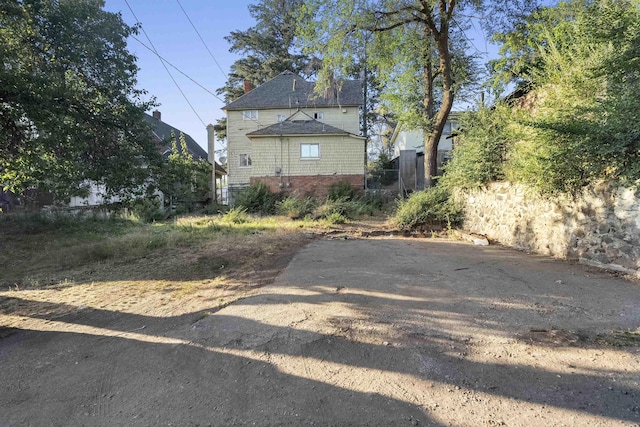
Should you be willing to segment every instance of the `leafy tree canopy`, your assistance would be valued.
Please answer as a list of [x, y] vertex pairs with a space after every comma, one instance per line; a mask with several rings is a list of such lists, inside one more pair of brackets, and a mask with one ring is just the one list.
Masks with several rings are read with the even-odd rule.
[[527, 84], [528, 92], [519, 99], [511, 100], [508, 108], [500, 106], [489, 111], [480, 111], [466, 123], [480, 125], [463, 133], [447, 173], [451, 176], [444, 181], [452, 184], [481, 185], [488, 180], [503, 177], [510, 180], [525, 183], [543, 192], [574, 192], [598, 180], [608, 180], [627, 185], [637, 185], [640, 179], [640, 131], [637, 124], [640, 120], [640, 28], [640, 1], [574, 0], [560, 3], [556, 7], [543, 8], [528, 16], [514, 31], [499, 34], [496, 39], [503, 42], [502, 57], [494, 63], [498, 85], [514, 81]]
[[297, 35], [296, 31], [299, 12], [304, 0], [263, 0], [249, 6], [250, 15], [256, 20], [256, 25], [244, 31], [234, 31], [224, 39], [231, 44], [230, 51], [244, 56], [232, 65], [225, 87], [218, 89], [218, 94], [224, 95], [226, 102], [231, 102], [244, 94], [243, 83], [245, 79], [251, 81], [253, 85], [258, 85], [288, 70], [306, 77], [310, 76], [315, 73], [314, 65], [317, 61], [297, 50], [296, 45]]
[[137, 69], [134, 56], [126, 50], [126, 38], [137, 30], [126, 25], [119, 14], [103, 11], [104, 1], [97, 0], [6, 0], [0, 6], [0, 54], [3, 62], [0, 71], [0, 184], [16, 193], [30, 187], [54, 191], [60, 199], [83, 193], [83, 185], [89, 180], [104, 183], [110, 192], [125, 195], [140, 189], [150, 173], [147, 169], [159, 155], [143, 122], [143, 112], [152, 105], [142, 100], [144, 92], [135, 88]]
[[497, 0], [484, 2], [475, 0], [308, 0], [300, 13], [314, 19], [302, 21], [302, 38], [306, 53], [318, 51], [323, 53], [322, 67], [319, 72], [319, 90], [334, 80], [347, 76], [360, 60], [365, 60], [383, 86], [382, 98], [404, 123], [411, 127], [424, 129], [426, 185], [431, 185], [436, 172], [437, 145], [455, 98], [463, 93], [463, 89], [476, 81], [478, 69], [474, 56], [468, 54], [467, 38], [464, 34], [471, 14], [485, 14], [492, 17], [490, 24], [503, 26], [510, 23], [515, 11], [529, 11], [535, 0]]
[[192, 211], [196, 204], [206, 200], [206, 196], [209, 189], [209, 181], [212, 175], [213, 169], [211, 164], [203, 160], [195, 160], [188, 150], [185, 135], [181, 132], [178, 138], [172, 131], [171, 136], [171, 152], [163, 164], [158, 183], [160, 189], [171, 206], [178, 202], [187, 211]]

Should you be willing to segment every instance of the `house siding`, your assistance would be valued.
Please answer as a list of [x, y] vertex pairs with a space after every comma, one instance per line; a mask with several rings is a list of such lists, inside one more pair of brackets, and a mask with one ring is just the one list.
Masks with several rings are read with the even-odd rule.
[[259, 112], [258, 121], [247, 120], [243, 120], [242, 111], [227, 111], [227, 130], [228, 158], [227, 162], [228, 176], [228, 184], [231, 186], [238, 184], [248, 183], [251, 175], [251, 168], [240, 168], [238, 159], [240, 154], [251, 154], [251, 144], [245, 134], [259, 129], [262, 118]]
[[[311, 174], [311, 175], [340, 173], [345, 174], [364, 173], [364, 141], [350, 137], [304, 137], [304, 143], [321, 143], [321, 160], [300, 160], [300, 142], [294, 143], [294, 138], [287, 138], [289, 147], [280, 157], [280, 138], [255, 138], [253, 143], [246, 134], [276, 123], [279, 114], [288, 117], [297, 111], [288, 109], [267, 109], [258, 111], [258, 120], [243, 120], [242, 111], [228, 111], [227, 133], [228, 137], [228, 174], [230, 186], [243, 186], [249, 184], [251, 177], [274, 175], [276, 165], [284, 169], [288, 166], [288, 173], [296, 175]], [[314, 112], [322, 112], [324, 116], [321, 122], [357, 135], [359, 131], [359, 108], [354, 106], [339, 108], [305, 108], [299, 110], [313, 117]], [[240, 167], [238, 159], [240, 154], [252, 154], [252, 167]]]
[[[252, 176], [278, 176], [276, 167], [280, 169], [279, 175], [286, 176], [325, 175], [340, 174], [338, 175], [364, 174], [364, 140], [347, 136], [305, 136], [303, 137], [283, 137], [255, 138], [251, 144], [253, 156]], [[320, 155], [318, 159], [301, 159], [301, 144], [319, 144]]]

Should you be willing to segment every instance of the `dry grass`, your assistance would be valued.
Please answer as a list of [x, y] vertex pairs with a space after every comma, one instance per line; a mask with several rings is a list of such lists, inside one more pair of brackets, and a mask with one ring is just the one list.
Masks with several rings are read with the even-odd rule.
[[0, 314], [0, 326], [14, 326], [25, 316], [58, 317], [78, 310], [95, 309], [163, 316], [213, 309], [250, 294], [275, 277], [295, 250], [309, 242], [315, 232], [322, 232], [324, 227], [320, 223], [293, 221], [282, 217], [272, 218], [245, 217], [242, 222], [231, 216], [182, 217], [166, 223], [146, 224], [122, 220], [34, 220], [4, 217], [0, 223]]

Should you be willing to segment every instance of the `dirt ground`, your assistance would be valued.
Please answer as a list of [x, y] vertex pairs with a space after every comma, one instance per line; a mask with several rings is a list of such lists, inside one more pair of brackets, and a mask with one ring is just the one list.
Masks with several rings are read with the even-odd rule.
[[640, 287], [637, 282], [586, 267], [534, 256], [493, 246], [483, 247], [440, 239], [395, 237], [354, 229], [347, 233], [308, 238], [300, 251], [297, 244], [271, 258], [270, 263], [227, 286], [206, 288], [177, 297], [166, 286], [142, 295], [131, 290], [89, 284], [53, 290], [15, 290], [0, 292], [0, 426], [200, 425], [443, 426], [640, 426]]

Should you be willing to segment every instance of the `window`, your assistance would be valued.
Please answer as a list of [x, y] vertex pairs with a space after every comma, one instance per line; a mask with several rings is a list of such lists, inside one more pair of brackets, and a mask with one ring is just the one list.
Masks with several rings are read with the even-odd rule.
[[459, 127], [458, 123], [456, 122], [451, 122], [447, 121], [445, 125], [443, 131], [443, 135], [449, 135], [456, 131]]
[[246, 110], [244, 111], [243, 112], [243, 120], [257, 120], [258, 118], [258, 111], [256, 110]]
[[320, 157], [319, 152], [319, 144], [301, 144], [301, 158], [304, 159], [317, 159]]
[[280, 122], [281, 122], [285, 121], [285, 115], [281, 114], [278, 114], [277, 117], [277, 121]]
[[313, 114], [313, 118], [315, 119], [322, 120], [324, 116], [323, 113], [324, 112], [316, 112]]
[[249, 154], [239, 154], [239, 167], [251, 167], [252, 165], [251, 155]]

